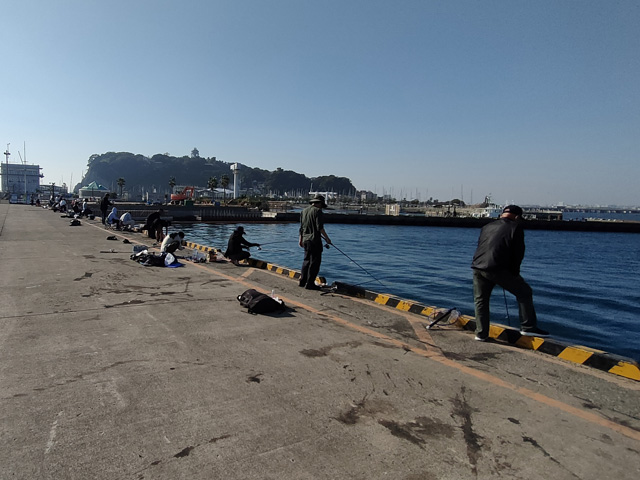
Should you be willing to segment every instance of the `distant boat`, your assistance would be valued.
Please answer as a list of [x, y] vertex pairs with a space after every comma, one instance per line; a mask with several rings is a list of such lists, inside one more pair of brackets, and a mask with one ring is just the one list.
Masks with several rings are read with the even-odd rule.
[[490, 203], [485, 207], [479, 209], [472, 213], [472, 217], [477, 218], [498, 218], [502, 213], [502, 207], [496, 204]]

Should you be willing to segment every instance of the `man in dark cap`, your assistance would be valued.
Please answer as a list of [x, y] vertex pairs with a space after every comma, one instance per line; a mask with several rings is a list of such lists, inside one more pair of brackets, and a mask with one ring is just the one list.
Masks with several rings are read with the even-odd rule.
[[102, 199], [100, 203], [100, 207], [102, 218], [102, 224], [106, 224], [107, 213], [108, 207], [113, 205], [113, 204], [110, 200], [110, 194], [106, 193]]
[[244, 250], [245, 246], [247, 248], [254, 246], [259, 248], [261, 244], [249, 242], [243, 238], [244, 232], [245, 234], [243, 226], [238, 226], [231, 235], [228, 241], [228, 247], [224, 254], [225, 257], [230, 259], [230, 260], [235, 266], [239, 265], [239, 261], [250, 257], [249, 251]]
[[321, 263], [323, 246], [322, 239], [326, 241], [327, 245], [332, 243], [324, 228], [324, 222], [322, 209], [327, 207], [324, 196], [317, 194], [310, 201], [310, 205], [302, 211], [299, 232], [299, 245], [304, 248], [305, 253], [299, 281], [299, 286], [311, 290], [318, 290], [321, 288], [315, 284], [315, 280], [319, 272]]
[[520, 266], [525, 254], [524, 229], [519, 221], [523, 213], [522, 208], [516, 205], [509, 205], [504, 208], [499, 219], [486, 225], [482, 229], [472, 263], [476, 327], [474, 340], [485, 341], [489, 338], [490, 322], [490, 299], [493, 288], [497, 285], [516, 296], [519, 308], [520, 330], [521, 335], [528, 336], [547, 337], [549, 333], [537, 327], [537, 318], [532, 299], [532, 289], [520, 275]]

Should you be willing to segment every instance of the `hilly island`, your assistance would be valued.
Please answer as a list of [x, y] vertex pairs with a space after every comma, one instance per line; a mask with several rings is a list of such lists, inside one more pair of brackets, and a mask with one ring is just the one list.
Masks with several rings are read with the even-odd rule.
[[[191, 186], [205, 188], [227, 187], [233, 183], [232, 163], [220, 161], [213, 157], [208, 158], [200, 156], [198, 150], [194, 148], [190, 156], [175, 157], [168, 154], [157, 154], [150, 157], [127, 152], [112, 152], [90, 155], [82, 183], [75, 186], [74, 191], [92, 182], [103, 185], [114, 192], [120, 192], [119, 185], [125, 185], [124, 189], [130, 198], [140, 198], [145, 192], [170, 193], [175, 186]], [[242, 189], [257, 195], [308, 195], [309, 190], [334, 192], [338, 194], [353, 195], [356, 190], [350, 179], [332, 175], [309, 177], [303, 174], [281, 168], [271, 171], [238, 163], [239, 170], [238, 177]]]

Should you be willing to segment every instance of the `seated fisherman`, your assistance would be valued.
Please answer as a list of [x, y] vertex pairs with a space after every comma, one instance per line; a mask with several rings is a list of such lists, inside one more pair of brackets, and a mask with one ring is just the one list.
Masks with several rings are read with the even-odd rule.
[[225, 257], [230, 259], [234, 265], [238, 265], [240, 260], [246, 259], [250, 257], [250, 253], [243, 248], [248, 248], [253, 246], [260, 247], [260, 244], [249, 242], [243, 238], [244, 232], [244, 227], [238, 226], [229, 238], [227, 249], [224, 254]]
[[126, 230], [131, 231], [135, 223], [131, 215], [131, 213], [127, 212], [120, 217], [119, 222], [119, 228], [123, 230]]
[[81, 216], [88, 216], [92, 214], [93, 213], [91, 209], [89, 208], [87, 199], [85, 198], [82, 203]]
[[120, 230], [118, 211], [117, 213], [117, 208], [114, 206], [109, 214], [106, 219], [106, 225], [108, 226], [114, 224], [115, 224], [116, 228]]

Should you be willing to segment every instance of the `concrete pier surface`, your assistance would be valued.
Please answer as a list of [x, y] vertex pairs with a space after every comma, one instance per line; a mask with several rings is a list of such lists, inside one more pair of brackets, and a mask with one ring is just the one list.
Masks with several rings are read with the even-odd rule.
[[[222, 262], [202, 264], [187, 262], [180, 268], [145, 267], [131, 260], [132, 245], [149, 242], [143, 235], [105, 230], [99, 222], [86, 220], [78, 227], [51, 211], [26, 205], [0, 203], [0, 478], [5, 479], [417, 479], [517, 478], [526, 479], [636, 479], [640, 477], [640, 383], [499, 342], [474, 342], [472, 333], [451, 327], [426, 331], [426, 318], [369, 301], [301, 289], [293, 279], [271, 272]], [[247, 288], [276, 293], [290, 307], [284, 314], [250, 315], [235, 298]]]

